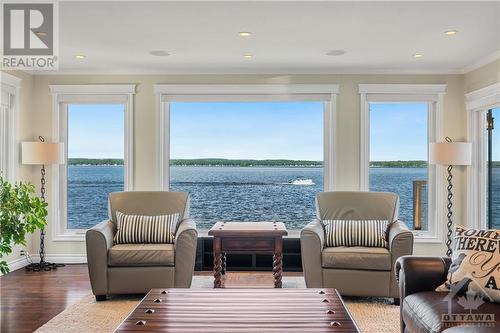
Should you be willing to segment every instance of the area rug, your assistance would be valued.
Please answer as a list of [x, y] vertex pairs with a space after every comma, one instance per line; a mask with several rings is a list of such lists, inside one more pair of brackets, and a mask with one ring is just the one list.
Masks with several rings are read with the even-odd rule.
[[[76, 332], [81, 333], [113, 332], [116, 327], [121, 323], [140, 301], [141, 297], [136, 295], [111, 297], [106, 302], [96, 302], [94, 296], [89, 294], [62, 312], [36, 331], [40, 333], [72, 333]], [[380, 298], [361, 298], [347, 297], [343, 299], [362, 332], [371, 333], [399, 333], [399, 307], [391, 304], [390, 299]], [[283, 288], [305, 288], [303, 277], [288, 277], [284, 276], [283, 281]], [[193, 279], [192, 288], [211, 288], [213, 282], [211, 276], [195, 276]], [[234, 285], [236, 281], [228, 281], [229, 285]]]

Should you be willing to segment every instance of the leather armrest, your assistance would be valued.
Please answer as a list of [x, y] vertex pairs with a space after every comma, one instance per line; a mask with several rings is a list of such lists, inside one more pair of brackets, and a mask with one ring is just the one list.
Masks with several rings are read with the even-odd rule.
[[175, 276], [174, 287], [179, 288], [190, 288], [194, 269], [196, 255], [196, 251], [198, 234], [195, 222], [191, 219], [183, 219], [178, 227], [174, 243], [175, 251]]
[[447, 257], [436, 257], [414, 256], [403, 256], [396, 261], [396, 276], [399, 282], [401, 300], [407, 296], [418, 292], [427, 291], [431, 291], [435, 289], [446, 281], [448, 269], [451, 263], [451, 259]]
[[300, 238], [301, 240], [301, 246], [302, 264], [307, 288], [316, 287], [323, 287], [322, 262], [322, 252], [325, 242], [325, 231], [322, 222], [318, 219], [314, 219], [301, 230]]
[[93, 293], [96, 295], [107, 295], [107, 279], [108, 257], [108, 251], [113, 245], [114, 230], [112, 222], [108, 220], [105, 220], [90, 229], [86, 233], [86, 246], [89, 275]]

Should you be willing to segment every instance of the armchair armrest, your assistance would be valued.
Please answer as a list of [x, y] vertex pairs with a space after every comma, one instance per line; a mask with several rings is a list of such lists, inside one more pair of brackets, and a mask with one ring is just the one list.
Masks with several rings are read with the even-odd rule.
[[392, 263], [393, 267], [397, 259], [398, 258], [404, 255], [411, 255], [413, 252], [414, 237], [412, 233], [407, 226], [403, 221], [398, 220], [391, 224], [389, 231], [388, 243], [389, 245], [389, 250], [391, 253]]
[[301, 240], [301, 250], [302, 264], [307, 288], [316, 287], [323, 287], [322, 260], [322, 252], [325, 242], [325, 234], [322, 222], [318, 219], [314, 219], [301, 230], [300, 238]]
[[174, 243], [175, 251], [175, 276], [174, 287], [179, 288], [189, 288], [191, 285], [196, 256], [196, 251], [198, 234], [195, 222], [191, 219], [185, 219], [180, 222], [177, 230]]
[[86, 246], [89, 275], [92, 288], [94, 295], [107, 295], [107, 279], [108, 257], [108, 251], [113, 245], [114, 230], [112, 222], [108, 220], [105, 220], [90, 229], [86, 233]]
[[389, 249], [391, 257], [391, 266], [392, 270], [391, 274], [390, 291], [390, 296], [397, 298], [400, 296], [398, 283], [395, 274], [395, 264], [397, 259], [403, 256], [407, 255], [411, 255], [413, 252], [414, 237], [412, 233], [404, 222], [398, 220], [391, 224], [389, 231], [388, 239]]
[[403, 256], [396, 261], [396, 276], [399, 282], [400, 292], [402, 300], [406, 296], [423, 291], [431, 291], [435, 289], [440, 285], [446, 281], [448, 269], [451, 263], [451, 259], [447, 257], [436, 257], [414, 256]]

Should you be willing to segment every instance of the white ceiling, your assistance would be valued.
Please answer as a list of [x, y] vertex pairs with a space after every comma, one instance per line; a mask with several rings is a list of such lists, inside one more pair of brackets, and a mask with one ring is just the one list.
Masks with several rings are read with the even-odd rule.
[[[70, 2], [59, 3], [60, 71], [70, 73], [179, 73], [186, 74], [209, 73], [383, 73], [452, 73], [461, 72], [473, 65], [497, 58], [500, 54], [500, 2], [271, 2]], [[172, 54], [166, 57], [156, 57], [149, 54], [150, 50], [163, 50]], [[326, 52], [338, 49], [348, 52], [341, 56], [327, 56]], [[445, 30], [459, 30], [458, 34], [452, 37], [443, 35]], [[253, 35], [244, 39], [237, 35], [241, 31], [251, 31]], [[424, 53], [424, 58], [413, 59], [413, 53]], [[85, 60], [74, 59], [76, 54], [86, 54]], [[251, 60], [243, 57], [246, 52], [255, 55]]]

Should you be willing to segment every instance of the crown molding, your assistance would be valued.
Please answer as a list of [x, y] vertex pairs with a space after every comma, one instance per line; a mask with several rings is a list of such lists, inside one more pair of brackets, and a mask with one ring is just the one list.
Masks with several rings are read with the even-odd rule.
[[500, 50], [498, 50], [488, 55], [469, 65], [463, 68], [461, 71], [462, 74], [466, 74], [477, 69], [481, 67], [489, 64], [499, 59], [500, 59]]
[[22, 79], [15, 76], [2, 71], [0, 71], [0, 82], [3, 86], [3, 84], [10, 86], [14, 88], [20, 88], [22, 80]]
[[441, 94], [446, 92], [447, 84], [358, 84], [359, 94]]
[[49, 85], [50, 91], [53, 94], [135, 94], [136, 84], [99, 84], [97, 85]]

